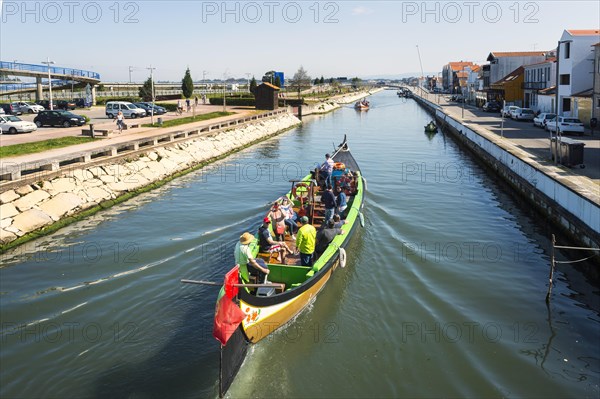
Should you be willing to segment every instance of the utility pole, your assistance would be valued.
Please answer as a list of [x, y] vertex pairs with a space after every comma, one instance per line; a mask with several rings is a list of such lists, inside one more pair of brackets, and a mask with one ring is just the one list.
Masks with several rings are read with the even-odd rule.
[[129, 83], [132, 83], [132, 72], [134, 67], [133, 66], [129, 66]]
[[50, 110], [53, 110], [52, 88], [51, 78], [51, 74], [50, 65], [54, 64], [54, 61], [50, 61], [50, 60], [48, 56], [47, 61], [42, 61], [42, 63], [47, 65], [48, 67], [48, 73], [49, 93], [49, 100]]
[[[420, 46], [416, 45], [417, 50], [419, 59], [421, 74], [421, 79], [419, 79], [420, 82], [422, 78], [423, 80], [423, 74], [424, 76], [422, 64], [419, 47]], [[423, 98], [423, 90], [422, 83], [420, 84], [421, 88], [421, 95]]]
[[246, 73], [247, 79], [247, 91], [250, 92], [249, 87], [250, 82], [249, 77], [251, 75], [250, 73]]
[[204, 89], [206, 92], [206, 85], [205, 78], [207, 74], [207, 71], [205, 70], [202, 71], [203, 75], [202, 84], [204, 85]]
[[154, 68], [150, 65], [151, 66], [146, 69], [150, 70], [151, 88], [152, 101], [151, 118], [151, 123], [153, 126], [154, 122], [153, 120], [154, 112], [155, 93], [154, 91], [153, 72], [156, 68]]

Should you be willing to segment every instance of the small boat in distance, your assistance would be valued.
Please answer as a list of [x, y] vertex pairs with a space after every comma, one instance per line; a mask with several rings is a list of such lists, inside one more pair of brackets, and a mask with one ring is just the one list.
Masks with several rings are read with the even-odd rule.
[[[224, 283], [189, 280], [180, 280], [187, 283], [222, 286], [216, 303], [213, 336], [221, 342], [219, 382], [219, 394], [222, 398], [231, 385], [245, 358], [249, 345], [256, 343], [291, 321], [310, 304], [336, 271], [346, 266], [346, 248], [359, 225], [364, 226], [362, 211], [365, 181], [345, 139], [333, 152], [334, 169], [331, 178], [334, 186], [343, 190], [346, 195], [347, 208], [341, 215], [344, 224], [320, 255], [315, 255], [312, 266], [302, 266], [299, 254], [295, 251], [284, 260], [277, 257], [277, 253], [261, 253], [256, 237], [249, 233], [242, 235], [240, 242], [244, 241], [255, 258], [270, 271], [265, 281], [257, 281], [256, 277], [250, 276], [249, 282], [244, 283], [240, 277], [240, 268], [238, 264], [225, 275]], [[317, 169], [300, 180], [291, 181], [291, 190], [284, 196], [274, 202], [291, 203], [294, 211], [299, 217], [308, 216], [308, 222], [318, 230], [323, 226], [325, 209], [320, 200], [324, 185]], [[295, 250], [295, 238], [283, 232], [283, 243]]]
[[365, 99], [364, 99], [355, 103], [354, 108], [357, 110], [368, 110], [370, 106], [370, 102]]
[[439, 130], [438, 129], [434, 121], [432, 120], [426, 125], [424, 127], [426, 133], [435, 133]]

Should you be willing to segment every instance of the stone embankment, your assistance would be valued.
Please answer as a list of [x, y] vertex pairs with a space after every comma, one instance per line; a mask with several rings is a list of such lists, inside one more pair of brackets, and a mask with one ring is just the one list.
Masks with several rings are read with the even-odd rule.
[[302, 114], [303, 116], [315, 114], [325, 114], [340, 108], [346, 104], [351, 104], [359, 100], [382, 90], [382, 87], [368, 91], [364, 91], [336, 96], [332, 97], [328, 100], [312, 104], [303, 105], [302, 110]]
[[279, 133], [300, 124], [300, 120], [287, 112], [276, 117], [234, 129], [210, 133], [190, 140], [167, 146], [150, 149], [146, 152], [120, 162], [69, 170], [59, 176], [14, 188], [0, 194], [0, 249], [6, 249], [26, 241], [34, 236], [55, 230], [71, 221], [112, 205], [178, 175], [199, 167], [222, 156]]

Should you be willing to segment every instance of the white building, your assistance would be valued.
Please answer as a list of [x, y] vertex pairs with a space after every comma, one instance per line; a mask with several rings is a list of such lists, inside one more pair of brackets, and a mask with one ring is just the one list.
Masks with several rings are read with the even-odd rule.
[[525, 51], [523, 52], [491, 52], [486, 59], [490, 62], [489, 85], [497, 82], [521, 66], [532, 64], [545, 61], [548, 51]]
[[592, 46], [600, 40], [600, 30], [565, 30], [559, 42], [558, 53], [558, 68], [559, 72], [558, 93], [558, 97], [559, 115], [573, 116], [578, 118], [578, 112], [577, 103], [572, 95], [593, 89], [594, 58]]
[[[525, 107], [533, 109], [534, 111], [551, 112], [548, 110], [541, 111], [539, 100], [539, 92], [542, 90], [547, 89], [555, 85], [556, 81], [556, 57], [551, 57], [544, 61], [524, 66], [524, 81], [523, 85], [524, 93], [524, 103]], [[546, 107], [546, 104], [541, 104], [545, 107]]]

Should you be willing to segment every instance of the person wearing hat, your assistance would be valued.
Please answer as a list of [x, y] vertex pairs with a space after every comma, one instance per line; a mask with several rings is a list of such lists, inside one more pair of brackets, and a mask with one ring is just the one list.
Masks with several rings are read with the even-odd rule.
[[[235, 247], [234, 252], [235, 261], [239, 266], [241, 279], [243, 283], [249, 283], [249, 274], [257, 275], [260, 282], [264, 281], [264, 277], [269, 274], [270, 270], [266, 266], [264, 262], [259, 262], [253, 257], [250, 245], [256, 238], [248, 232], [244, 232], [241, 236]], [[248, 265], [251, 265], [251, 271], [248, 270]]]
[[269, 227], [271, 220], [268, 215], [263, 220], [262, 224], [258, 231], [259, 241], [259, 248], [260, 252], [264, 252], [271, 253], [278, 252], [279, 254], [281, 263], [285, 265], [286, 255], [288, 253], [292, 253], [288, 246], [286, 245], [284, 241], [277, 241], [273, 240]]
[[298, 231], [296, 237], [296, 249], [300, 252], [301, 264], [303, 266], [312, 266], [313, 260], [313, 255], [315, 250], [316, 234], [316, 229], [310, 224], [307, 216], [301, 217], [299, 222], [301, 226]]

